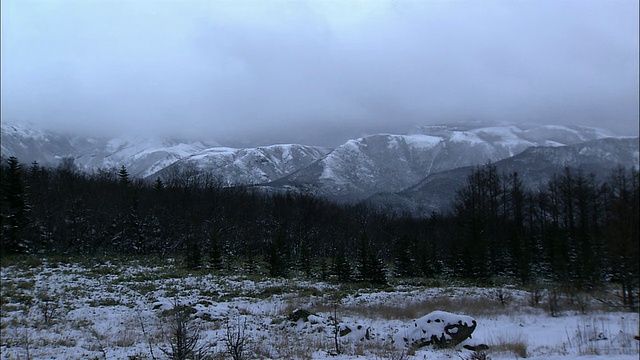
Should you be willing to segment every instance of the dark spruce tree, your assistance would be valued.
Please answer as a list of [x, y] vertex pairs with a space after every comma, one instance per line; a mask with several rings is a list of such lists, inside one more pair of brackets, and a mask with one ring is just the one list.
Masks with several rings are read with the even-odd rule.
[[193, 270], [198, 270], [202, 268], [203, 262], [202, 250], [200, 244], [198, 237], [190, 232], [185, 235], [185, 241], [186, 253], [185, 264], [188, 269]]
[[30, 248], [29, 240], [26, 238], [27, 232], [27, 228], [29, 223], [28, 214], [29, 207], [26, 200], [26, 195], [25, 184], [21, 165], [16, 157], [10, 157], [7, 161], [7, 167], [3, 166], [2, 183], [1, 189], [2, 207], [1, 225], [2, 237], [2, 253], [30, 253]]
[[287, 244], [285, 241], [285, 236], [280, 232], [278, 232], [272, 242], [268, 244], [266, 258], [270, 276], [275, 277], [288, 277], [290, 269], [289, 258], [289, 249]]
[[348, 261], [346, 256], [344, 248], [341, 247], [335, 251], [335, 253], [331, 268], [331, 273], [335, 278], [338, 282], [345, 283], [352, 281], [352, 275], [351, 266]]
[[217, 233], [212, 233], [209, 237], [209, 267], [215, 271], [219, 271], [223, 269], [222, 253], [218, 239]]
[[307, 278], [311, 278], [313, 274], [313, 268], [312, 249], [308, 241], [302, 241], [299, 245], [299, 253], [297, 265], [298, 270], [303, 272]]
[[382, 285], [386, 284], [386, 279], [384, 261], [379, 256], [377, 252], [372, 247], [364, 231], [360, 234], [359, 248], [356, 268], [358, 272], [358, 281], [367, 282], [378, 285]]
[[118, 172], [118, 176], [120, 185], [124, 187], [128, 186], [131, 182], [128, 171], [127, 170], [125, 166], [123, 165]]
[[416, 255], [420, 253], [416, 250], [415, 241], [413, 241], [406, 235], [396, 239], [395, 250], [395, 256], [394, 261], [395, 269], [394, 273], [396, 277], [413, 277], [418, 275], [417, 257]]

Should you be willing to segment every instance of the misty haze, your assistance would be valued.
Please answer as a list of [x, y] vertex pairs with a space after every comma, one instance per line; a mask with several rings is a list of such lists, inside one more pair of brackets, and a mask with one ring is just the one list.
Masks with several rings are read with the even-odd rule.
[[380, 132], [405, 133], [418, 126], [468, 120], [564, 124], [604, 127], [621, 135], [638, 135], [638, 3], [633, 1], [544, 1], [537, 3], [510, 1], [465, 2], [431, 1], [418, 2], [356, 1], [342, 5], [330, 1], [258, 2], [195, 1], [154, 3], [147, 1], [116, 2], [46, 1], [4, 1], [2, 5], [2, 120], [29, 122], [40, 128], [114, 136], [133, 132], [203, 138], [234, 146], [268, 145], [275, 143], [303, 143], [307, 145], [336, 146], [349, 139]]
[[153, 1], [9, 0], [1, 2], [1, 66], [0, 351], [3, 359], [452, 359], [639, 359], [640, 298], [639, 3], [631, 0], [550, 1], [348, 0], [221, 0]]

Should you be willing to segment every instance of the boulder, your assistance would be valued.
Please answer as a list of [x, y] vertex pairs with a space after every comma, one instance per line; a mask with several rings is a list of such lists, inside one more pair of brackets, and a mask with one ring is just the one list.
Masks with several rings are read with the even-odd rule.
[[338, 327], [339, 327], [339, 336], [342, 337], [346, 336], [347, 335], [352, 332], [352, 329], [348, 326], [344, 324], [340, 323]]
[[304, 309], [297, 309], [293, 311], [288, 315], [288, 319], [293, 322], [297, 322], [300, 320], [304, 321], [302, 322], [307, 322], [309, 317], [309, 316], [316, 315]]
[[403, 339], [406, 344], [414, 348], [419, 348], [431, 345], [438, 348], [449, 348], [457, 345], [470, 338], [477, 325], [476, 321], [472, 317], [441, 311], [434, 311], [414, 321], [412, 327]]

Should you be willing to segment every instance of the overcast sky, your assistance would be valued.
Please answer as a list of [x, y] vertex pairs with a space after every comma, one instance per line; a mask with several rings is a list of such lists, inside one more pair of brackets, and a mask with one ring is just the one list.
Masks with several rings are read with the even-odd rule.
[[406, 133], [416, 126], [462, 120], [571, 124], [603, 127], [625, 135], [637, 135], [639, 114], [638, 71], [638, 0], [435, 1], [421, 0], [311, 1], [167, 1], [108, 1], [2, 0], [2, 119], [30, 123], [51, 128], [113, 134], [146, 131], [161, 135], [197, 136], [228, 144], [256, 145], [283, 141], [334, 146], [349, 138], [377, 132]]

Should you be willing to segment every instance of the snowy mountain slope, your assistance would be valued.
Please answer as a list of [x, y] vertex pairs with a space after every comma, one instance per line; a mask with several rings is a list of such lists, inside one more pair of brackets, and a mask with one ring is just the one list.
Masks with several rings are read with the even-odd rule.
[[295, 173], [273, 182], [269, 186], [285, 189], [296, 189], [342, 201], [358, 201], [379, 192], [397, 192], [415, 184], [431, 174], [471, 165], [498, 161], [520, 153], [528, 148], [535, 146], [559, 146], [615, 136], [605, 131], [591, 128], [541, 125], [533, 126], [499, 125], [486, 127], [476, 127], [467, 124], [452, 126], [436, 126], [422, 127], [419, 134], [409, 135], [378, 134], [349, 141], [335, 149], [323, 159]]
[[[579, 168], [587, 174], [592, 173], [596, 175], [596, 180], [602, 180], [609, 175], [610, 170], [620, 165], [638, 168], [639, 164], [639, 153], [638, 138], [606, 138], [578, 144], [563, 146], [532, 147], [526, 150], [520, 154], [494, 163], [499, 173], [511, 174], [517, 171], [525, 187], [535, 188], [544, 185], [554, 174], [562, 172], [565, 167]], [[379, 206], [390, 206], [395, 209], [408, 210], [416, 213], [449, 210], [454, 199], [456, 191], [465, 185], [472, 167], [462, 167], [430, 175], [417, 184], [395, 194], [385, 193], [377, 194], [369, 198], [368, 201]]]
[[275, 186], [291, 186], [313, 191], [321, 195], [337, 198], [343, 196], [350, 197], [354, 195], [367, 194], [385, 189], [402, 189], [407, 182], [414, 183], [424, 177], [423, 174], [431, 169], [436, 155], [442, 150], [443, 144], [440, 138], [424, 135], [399, 135], [379, 134], [355, 140], [351, 140], [329, 153], [326, 157], [306, 168], [271, 184]]
[[279, 144], [269, 146], [253, 148], [234, 148], [220, 147], [210, 148], [193, 154], [155, 173], [152, 177], [163, 177], [175, 171], [194, 168], [213, 175], [225, 184], [260, 184], [275, 180], [309, 165], [325, 156], [331, 150], [326, 148], [300, 145], [296, 144]]
[[488, 126], [468, 123], [442, 126], [428, 126], [420, 128], [416, 134], [408, 135], [379, 134], [348, 141], [332, 151], [325, 148], [287, 144], [243, 149], [216, 147], [211, 144], [142, 137], [108, 139], [80, 137], [33, 130], [26, 126], [2, 123], [2, 156], [16, 156], [24, 163], [36, 161], [42, 164], [56, 165], [62, 158], [71, 157], [79, 168], [84, 171], [125, 166], [132, 176], [155, 178], [166, 176], [176, 170], [195, 168], [209, 173], [227, 184], [269, 184], [263, 189], [303, 191], [341, 201], [359, 201], [377, 193], [395, 193], [407, 188], [433, 174], [457, 168], [508, 158], [534, 146], [559, 146], [615, 136], [603, 130], [573, 126], [531, 125], [519, 125], [501, 124]]
[[131, 175], [144, 178], [168, 166], [181, 159], [210, 147], [211, 145], [200, 142], [187, 143], [173, 140], [153, 138], [134, 137], [130, 138], [118, 138], [107, 141], [104, 147], [93, 149], [80, 154], [76, 158], [76, 163], [87, 169], [100, 168], [108, 168], [125, 166]]
[[58, 164], [62, 158], [70, 157], [74, 157], [79, 153], [87, 150], [93, 147], [99, 147], [103, 145], [101, 140], [93, 138], [75, 138], [71, 136], [51, 132], [42, 130], [36, 130], [26, 125], [9, 123], [3, 121], [1, 128], [1, 153], [3, 157], [16, 156], [22, 163], [30, 163], [34, 161], [43, 164]]
[[3, 122], [1, 129], [2, 149], [2, 157], [16, 156], [22, 163], [29, 163], [35, 161], [43, 165], [58, 165], [63, 158], [73, 158], [76, 166], [83, 171], [90, 171], [100, 168], [108, 168], [125, 166], [131, 175], [135, 176], [144, 177], [154, 173], [180, 159], [215, 145], [214, 143], [190, 142], [144, 137], [130, 137], [111, 139], [83, 137], [33, 129], [21, 124], [8, 124]]
[[453, 125], [444, 125], [422, 126], [416, 132], [431, 135], [445, 135], [452, 132], [465, 133], [471, 133], [485, 140], [506, 146], [514, 145], [512, 141], [521, 142], [518, 140], [523, 139], [541, 146], [548, 146], [579, 143], [603, 138], [614, 137], [619, 137], [609, 131], [602, 129], [571, 125], [548, 125], [526, 124], [494, 123], [469, 122], [463, 122]]

